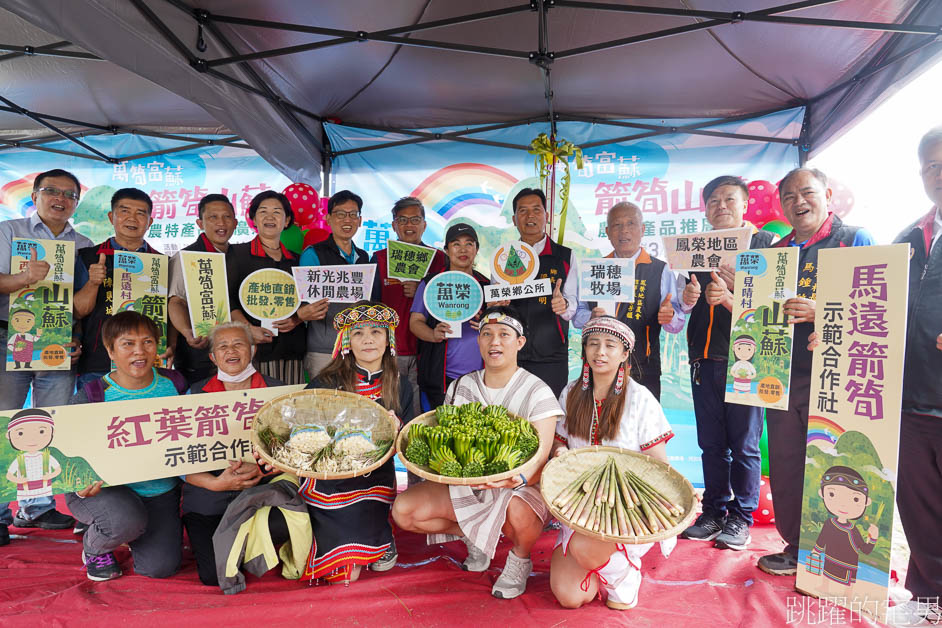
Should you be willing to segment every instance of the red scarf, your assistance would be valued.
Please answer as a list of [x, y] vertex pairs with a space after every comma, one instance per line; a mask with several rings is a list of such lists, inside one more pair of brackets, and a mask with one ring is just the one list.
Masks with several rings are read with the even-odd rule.
[[[203, 386], [202, 392], [206, 393], [213, 392], [225, 392], [226, 390], [224, 383], [219, 380], [216, 374], [209, 379], [204, 387]], [[268, 386], [260, 373], [256, 372], [251, 377], [250, 384], [250, 388], [265, 388]]]

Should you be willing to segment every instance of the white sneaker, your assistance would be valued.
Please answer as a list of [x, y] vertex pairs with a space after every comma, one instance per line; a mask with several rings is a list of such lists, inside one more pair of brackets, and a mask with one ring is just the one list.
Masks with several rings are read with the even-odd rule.
[[607, 593], [606, 606], [614, 610], [628, 610], [635, 607], [638, 601], [638, 595], [642, 578], [640, 571], [631, 564], [621, 551], [612, 554], [607, 564], [598, 570], [600, 586]]
[[525, 593], [526, 583], [532, 568], [532, 561], [528, 558], [519, 558], [511, 550], [507, 555], [507, 560], [500, 576], [492, 587], [492, 595], [497, 598], [504, 599], [513, 599]]
[[473, 545], [467, 537], [461, 537], [468, 550], [468, 556], [462, 564], [462, 569], [466, 571], [475, 572], [482, 572], [488, 569], [490, 563], [490, 559], [484, 552]]

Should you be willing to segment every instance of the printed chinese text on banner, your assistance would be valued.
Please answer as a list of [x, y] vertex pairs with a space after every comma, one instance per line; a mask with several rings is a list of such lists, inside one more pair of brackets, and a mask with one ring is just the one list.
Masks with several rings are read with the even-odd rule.
[[240, 283], [239, 294], [240, 302], [244, 310], [260, 321], [262, 327], [277, 335], [278, 331], [273, 322], [286, 319], [294, 314], [300, 305], [295, 282], [291, 274], [281, 270], [267, 268], [252, 272]]
[[302, 267], [293, 267], [292, 272], [297, 286], [299, 298], [304, 302], [314, 302], [325, 298], [334, 303], [351, 303], [370, 298], [376, 268], [376, 264], [356, 264], [354, 265], [333, 265]]
[[579, 261], [579, 300], [587, 302], [607, 302], [611, 304], [623, 302], [630, 302], [634, 300], [634, 278], [635, 264], [632, 259], [610, 258], [586, 258]]
[[45, 278], [9, 295], [9, 311], [6, 362], [5, 367], [7, 371], [24, 370], [28, 371], [67, 370], [71, 367], [68, 350], [63, 346], [72, 339], [73, 307], [72, 303], [75, 242], [48, 240], [37, 240], [14, 238], [11, 251], [11, 274], [20, 272], [36, 253], [34, 259], [48, 263], [50, 267]]
[[534, 297], [546, 297], [551, 295], [553, 288], [549, 279], [533, 279], [538, 275], [539, 263], [538, 255], [531, 246], [521, 241], [514, 241], [498, 247], [492, 256], [491, 273], [496, 282], [485, 287], [485, 300], [488, 302], [500, 300], [510, 300]]
[[900, 245], [830, 249], [819, 251], [815, 327], [820, 343], [814, 351], [811, 388], [797, 588], [812, 595], [838, 600], [839, 605], [867, 613], [882, 622], [886, 612], [892, 550], [906, 318], [909, 258], [909, 245]]
[[700, 271], [719, 268], [723, 264], [732, 265], [737, 252], [747, 250], [750, 244], [752, 228], [747, 226], [739, 228], [680, 235], [663, 236], [664, 249], [670, 268], [675, 271]]
[[0, 466], [7, 471], [7, 480], [0, 484], [0, 500], [5, 501], [74, 492], [100, 480], [109, 486], [226, 468], [229, 460], [255, 461], [251, 452], [250, 435], [253, 417], [264, 403], [280, 395], [301, 390], [301, 385], [79, 405], [5, 412], [0, 424], [9, 434], [13, 416], [18, 427], [26, 427], [31, 423], [50, 427], [39, 437], [31, 439], [4, 438], [0, 444]]
[[796, 294], [799, 249], [793, 247], [744, 251], [736, 256], [736, 270], [725, 399], [727, 402], [775, 409], [787, 409], [788, 405], [794, 325], [788, 323], [784, 311], [784, 302]]
[[113, 287], [114, 294], [113, 303], [115, 304], [114, 313], [129, 310], [143, 314], [155, 322], [161, 331], [161, 335], [158, 347], [158, 355], [166, 352], [167, 342], [168, 259], [165, 255], [121, 251], [115, 251], [114, 256]]
[[471, 275], [458, 271], [447, 271], [437, 275], [427, 283], [423, 296], [423, 301], [426, 309], [432, 317], [449, 324], [452, 331], [447, 337], [454, 338], [461, 338], [461, 324], [473, 318], [480, 310], [484, 296], [483, 290], [477, 280]]
[[210, 330], [216, 325], [230, 320], [230, 309], [228, 296], [225, 254], [195, 251], [181, 251], [179, 261], [182, 266], [188, 308], [194, 337], [208, 337]]
[[387, 274], [390, 278], [402, 281], [421, 281], [426, 275], [435, 255], [435, 249], [427, 247], [405, 243], [397, 240], [392, 240], [388, 242]]

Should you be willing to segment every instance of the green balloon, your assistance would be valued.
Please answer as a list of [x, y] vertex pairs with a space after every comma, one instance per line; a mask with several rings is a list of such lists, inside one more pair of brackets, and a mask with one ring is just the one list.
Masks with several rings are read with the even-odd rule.
[[773, 220], [765, 224], [762, 228], [762, 230], [774, 233], [780, 237], [784, 237], [792, 231], [792, 227], [784, 221], [780, 220]]
[[299, 255], [301, 252], [303, 247], [304, 233], [297, 224], [295, 224], [284, 230], [281, 235], [281, 241], [288, 250]]
[[768, 429], [765, 412], [763, 412], [763, 429], [759, 444], [761, 457], [761, 476], [769, 477], [769, 464], [768, 441]]

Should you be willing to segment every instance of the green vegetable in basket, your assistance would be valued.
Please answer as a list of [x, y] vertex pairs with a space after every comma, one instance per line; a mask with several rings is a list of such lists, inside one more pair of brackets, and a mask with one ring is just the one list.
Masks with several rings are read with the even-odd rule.
[[462, 473], [462, 468], [454, 454], [449, 448], [440, 448], [433, 451], [430, 457], [428, 465], [437, 473], [444, 476], [456, 477], [460, 477]]
[[447, 427], [449, 425], [454, 422], [458, 415], [458, 407], [450, 405], [442, 405], [435, 410], [435, 417], [439, 426]]
[[405, 455], [406, 459], [415, 464], [425, 466], [429, 465], [430, 450], [429, 445], [423, 440], [414, 436], [409, 438], [409, 443], [405, 451]]
[[479, 477], [485, 475], [485, 458], [483, 453], [479, 450], [475, 448], [472, 448], [469, 453], [469, 459], [462, 469], [462, 477]]

